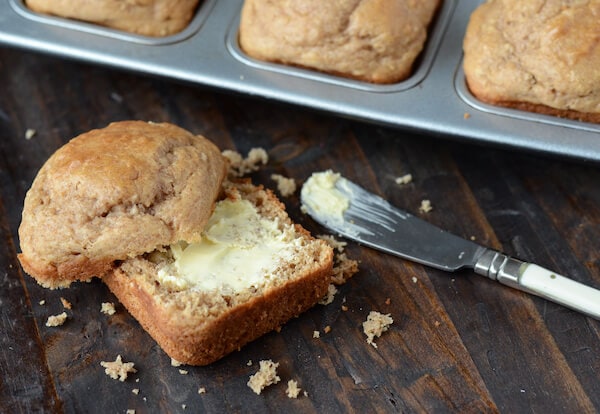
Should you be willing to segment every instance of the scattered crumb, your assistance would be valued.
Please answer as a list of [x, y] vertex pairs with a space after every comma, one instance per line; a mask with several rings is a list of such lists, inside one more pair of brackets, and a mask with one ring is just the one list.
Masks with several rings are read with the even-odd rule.
[[309, 395], [307, 391], [303, 391], [303, 393], [304, 397], [308, 397], [308, 395]]
[[205, 394], [206, 392], [206, 388], [204, 387], [200, 387], [198, 390], [198, 394]]
[[436, 320], [434, 323], [435, 326], [438, 327], [442, 324], [440, 322]]
[[349, 308], [345, 305], [342, 305], [341, 308], [341, 310], [345, 312], [348, 311]]
[[182, 404], [181, 406], [184, 411], [186, 408], [186, 404]]
[[259, 395], [265, 387], [278, 383], [281, 377], [277, 376], [276, 370], [280, 363], [275, 363], [271, 360], [262, 360], [259, 362], [260, 366], [259, 371], [252, 375], [251, 375], [247, 384], [255, 393]]
[[325, 326], [323, 330], [325, 334], [327, 334], [331, 332], [331, 328], [328, 324], [327, 326]]
[[334, 264], [332, 274], [332, 282], [335, 284], [343, 284], [359, 270], [358, 261], [348, 258], [345, 253], [342, 253], [334, 255]]
[[386, 305], [390, 305], [391, 303], [391, 298], [386, 298], [385, 303]]
[[317, 338], [316, 339], [320, 338], [320, 332], [318, 330], [314, 330], [316, 331], [313, 331], [313, 338]]
[[463, 116], [464, 119], [469, 119], [471, 117], [470, 113], [466, 112], [465, 112]]
[[367, 337], [367, 342], [376, 348], [378, 347], [374, 341], [374, 337], [380, 337], [383, 332], [387, 331], [389, 327], [393, 322], [390, 314], [382, 314], [376, 311], [371, 311], [368, 316], [367, 319], [363, 324], [363, 330]]
[[420, 212], [426, 213], [430, 212], [433, 208], [431, 204], [430, 200], [424, 199], [423, 201], [422, 199], [419, 209]]
[[60, 300], [64, 308], [69, 310], [72, 309], [72, 305], [69, 301], [62, 297], [61, 296]]
[[343, 284], [359, 270], [357, 260], [349, 259], [344, 252], [344, 249], [347, 244], [346, 242], [338, 241], [333, 235], [319, 235], [318, 238], [324, 241], [337, 252], [334, 256], [334, 262], [332, 274], [332, 283], [339, 285]]
[[472, 241], [476, 240], [476, 237], [474, 236], [470, 236], [470, 240]]
[[49, 316], [47, 320], [45, 325], [48, 327], [55, 327], [63, 325], [67, 319], [67, 315], [66, 312], [62, 312], [61, 314]]
[[288, 398], [297, 398], [301, 390], [302, 389], [298, 387], [298, 385], [297, 381], [293, 380], [289, 380], [287, 384], [286, 395], [287, 393]]
[[188, 371], [183, 369], [179, 369], [179, 373], [183, 375], [187, 375], [188, 373]]
[[178, 367], [182, 365], [182, 363], [173, 358], [171, 358], [171, 366]]
[[44, 300], [40, 300], [39, 303], [39, 305], [43, 306], [44, 304], [45, 306], [46, 301]]
[[270, 178], [277, 183], [277, 188], [281, 195], [285, 197], [291, 196], [296, 191], [297, 187], [296, 183], [294, 179], [285, 177], [279, 174], [272, 174]]
[[122, 382], [126, 380], [129, 373], [134, 373], [138, 371], [134, 367], [134, 362], [122, 362], [121, 355], [118, 355], [115, 361], [101, 361], [100, 365], [105, 368], [105, 373], [113, 379], [117, 379]]
[[252, 366], [253, 364], [252, 360], [250, 360], [245, 364], [248, 366]]
[[417, 278], [413, 276], [412, 278], [412, 282], [415, 283], [417, 283], [418, 279]]
[[340, 253], [343, 253], [346, 246], [347, 246], [347, 242], [337, 240], [334, 236], [325, 234], [321, 234], [323, 235], [318, 235], [317, 238], [325, 241], [332, 249], [336, 250]]
[[116, 312], [114, 304], [109, 302], [105, 302], [101, 304], [101, 312], [107, 315], [112, 315]]
[[139, 395], [140, 390], [138, 388], [134, 388], [133, 390], [132, 388], [132, 393], [136, 395]]
[[405, 175], [398, 177], [395, 180], [396, 184], [403, 185], [412, 182], [413, 176], [412, 178], [412, 174], [405, 174]]
[[246, 158], [243, 158], [240, 153], [232, 150], [223, 150], [222, 155], [229, 160], [230, 164], [229, 169], [229, 174], [236, 177], [241, 177], [251, 172], [256, 171], [260, 168], [260, 164], [265, 165], [268, 161], [268, 153], [262, 148], [252, 148], [249, 152]]
[[335, 285], [331, 283], [328, 287], [328, 291], [326, 295], [319, 301], [319, 304], [323, 305], [327, 305], [332, 303], [334, 300], [335, 295], [338, 291]]
[[35, 129], [28, 128], [25, 132], [25, 139], [28, 140], [29, 140], [35, 136], [37, 132]]
[[135, 414], [135, 409], [127, 409], [126, 414]]

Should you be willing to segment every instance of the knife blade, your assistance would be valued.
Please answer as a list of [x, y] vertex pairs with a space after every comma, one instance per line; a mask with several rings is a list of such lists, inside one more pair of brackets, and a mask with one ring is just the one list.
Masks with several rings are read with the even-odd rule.
[[541, 297], [600, 320], [600, 290], [587, 286], [537, 265], [511, 257], [503, 253], [457, 236], [439, 228], [392, 205], [384, 199], [370, 192], [332, 171], [314, 173], [304, 184], [301, 191], [302, 209], [317, 222], [341, 236], [378, 250], [431, 267], [449, 272], [470, 268], [476, 273], [506, 285]]

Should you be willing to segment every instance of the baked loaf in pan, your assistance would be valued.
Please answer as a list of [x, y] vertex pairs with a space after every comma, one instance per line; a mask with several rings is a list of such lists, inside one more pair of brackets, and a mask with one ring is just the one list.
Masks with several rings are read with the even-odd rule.
[[314, 305], [325, 295], [332, 280], [333, 250], [326, 242], [316, 239], [289, 218], [282, 204], [273, 193], [247, 181], [232, 181], [227, 178], [228, 163], [216, 146], [207, 139], [167, 123], [156, 124], [138, 121], [123, 121], [80, 135], [55, 152], [40, 170], [26, 196], [19, 233], [22, 253], [18, 256], [24, 269], [42, 285], [51, 288], [65, 287], [74, 281], [100, 277], [169, 356], [182, 363], [196, 365], [208, 364], [282, 324]]
[[469, 90], [480, 100], [487, 103], [596, 123], [600, 121], [600, 0], [571, 1], [567, 0], [535, 0], [529, 1], [507, 0], [490, 0], [480, 6], [472, 13], [464, 40], [464, 70]]
[[180, 32], [189, 24], [199, 4], [199, 0], [60, 0], [25, 0], [26, 6], [35, 12], [84, 21], [124, 31], [147, 36], [158, 37], [167, 36]]
[[239, 45], [247, 55], [256, 59], [308, 68], [332, 74], [374, 83], [394, 83], [405, 79], [411, 74], [415, 60], [423, 49], [428, 33], [428, 28], [439, 5], [440, 0], [345, 0], [331, 1], [309, 0], [244, 0], [239, 31]]

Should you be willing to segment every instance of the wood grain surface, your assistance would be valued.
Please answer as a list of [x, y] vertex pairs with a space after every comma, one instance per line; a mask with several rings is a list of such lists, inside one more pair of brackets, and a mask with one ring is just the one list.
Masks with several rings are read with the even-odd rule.
[[[99, 279], [54, 292], [43, 288], [23, 272], [15, 256], [19, 252], [18, 229], [24, 196], [40, 167], [54, 151], [74, 136], [117, 120], [134, 119], [171, 122], [210, 138], [222, 148], [247, 153], [252, 147], [264, 147], [271, 157], [268, 165], [252, 175], [253, 181], [275, 189], [271, 174], [277, 173], [303, 182], [312, 172], [330, 168], [381, 195], [392, 203], [454, 233], [556, 271], [584, 283], [600, 287], [600, 168], [594, 164], [482, 146], [349, 120], [275, 102], [227, 94], [220, 91], [5, 48], [0, 50], [0, 231], [2, 238], [0, 265], [0, 412], [88, 413], [203, 412], [411, 413], [550, 412], [590, 413], [600, 411], [600, 322], [468, 272], [448, 274], [348, 243], [347, 254], [360, 261], [360, 272], [341, 288], [332, 305], [319, 305], [282, 327], [208, 367], [176, 367], [119, 303], [113, 317], [100, 313], [101, 303], [117, 301]], [[281, 382], [256, 395], [245, 384], [264, 358], [278, 362]], [[378, 349], [367, 344], [361, 325], [371, 310], [392, 314], [394, 325], [376, 341]], [[123, 382], [108, 378], [99, 362], [114, 360], [118, 354], [138, 369]], [[291, 216], [316, 235], [326, 232], [300, 211], [297, 193], [283, 199]], [[63, 312], [62, 297], [73, 303], [66, 323], [59, 327], [44, 326], [48, 316]], [[286, 382], [293, 378], [308, 395], [292, 400], [285, 395]], [[425, 215], [418, 210], [421, 200], [430, 199], [434, 209]], [[394, 178], [411, 172], [413, 182], [398, 186]], [[24, 137], [27, 129], [36, 130], [33, 138]]]

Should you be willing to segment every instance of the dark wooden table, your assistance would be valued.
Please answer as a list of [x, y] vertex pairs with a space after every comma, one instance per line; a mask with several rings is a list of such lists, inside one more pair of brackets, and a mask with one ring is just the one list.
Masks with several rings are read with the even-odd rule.
[[[469, 272], [450, 275], [348, 243], [347, 253], [360, 261], [360, 272], [342, 287], [331, 305], [317, 307], [211, 366], [177, 368], [120, 305], [112, 317], [100, 313], [101, 303], [116, 300], [100, 281], [73, 285], [70, 289], [50, 291], [40, 287], [22, 271], [16, 257], [19, 247], [17, 232], [24, 196], [39, 168], [55, 150], [73, 136], [116, 120], [135, 119], [171, 122], [212, 139], [223, 149], [235, 149], [244, 154], [253, 147], [266, 148], [271, 162], [252, 176], [254, 181], [275, 188], [270, 174], [277, 173], [303, 181], [314, 171], [333, 168], [416, 215], [422, 199], [430, 199], [433, 206], [426, 219], [450, 231], [600, 288], [600, 170], [599, 165], [476, 145], [357, 122], [286, 105], [73, 62], [6, 48], [0, 50], [0, 229], [3, 241], [0, 262], [0, 412], [125, 413], [128, 408], [141, 412], [508, 412], [596, 412], [600, 410], [600, 322], [549, 302], [506, 287]], [[279, 362], [281, 382], [256, 396], [245, 384], [262, 358]], [[377, 342], [377, 349], [367, 344], [361, 326], [370, 310], [390, 313], [396, 322]], [[139, 370], [122, 383], [106, 376], [99, 361], [114, 360], [119, 353]], [[283, 199], [291, 216], [317, 235], [325, 231], [300, 212], [297, 194]], [[73, 303], [66, 325], [46, 328], [47, 317], [64, 311], [60, 297]], [[285, 397], [285, 382], [294, 378], [308, 394], [295, 400]], [[403, 186], [395, 184], [395, 177], [411, 172], [414, 182]], [[28, 128], [37, 132], [26, 140]], [[314, 330], [322, 331], [319, 339], [313, 338]]]

